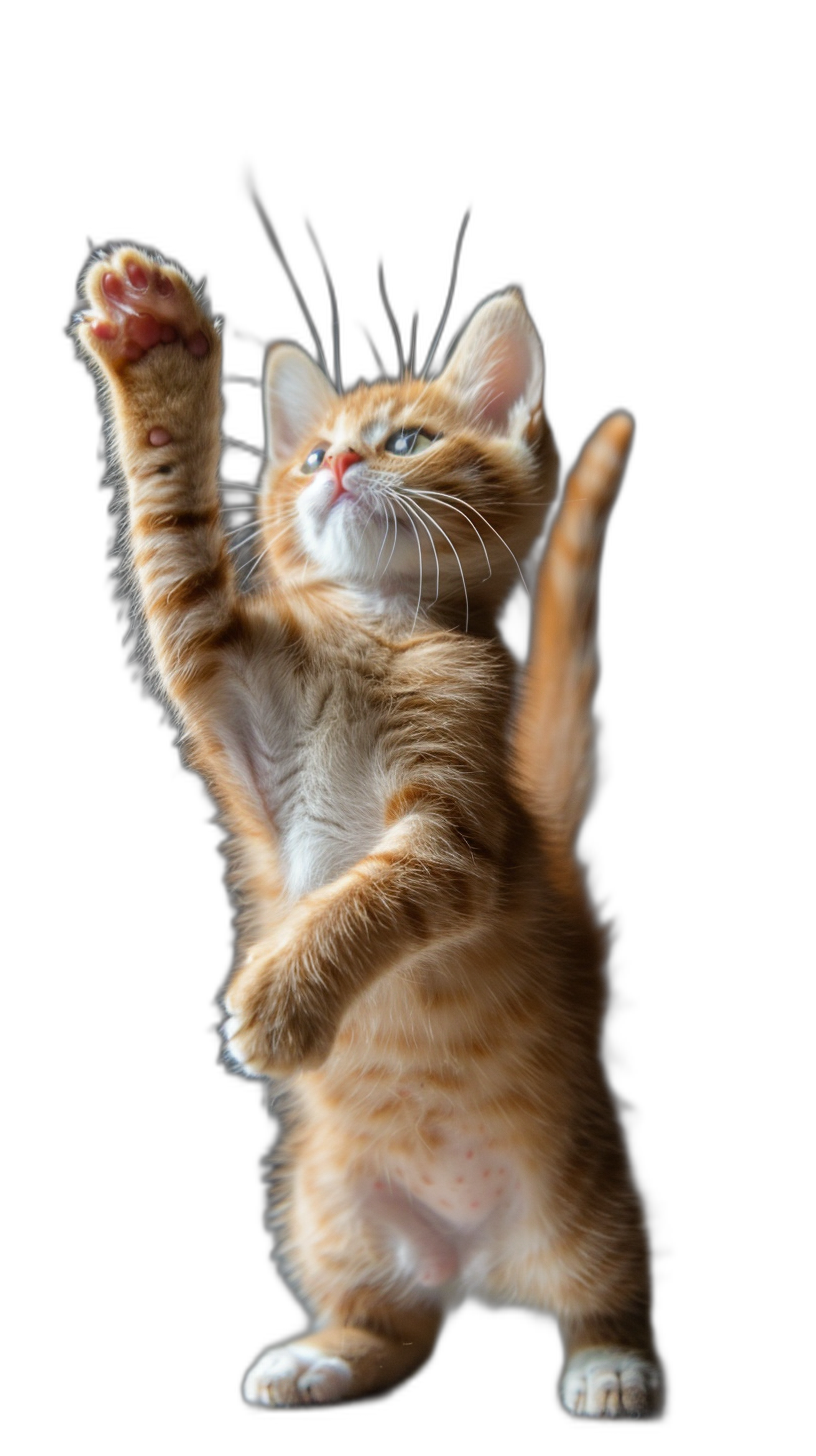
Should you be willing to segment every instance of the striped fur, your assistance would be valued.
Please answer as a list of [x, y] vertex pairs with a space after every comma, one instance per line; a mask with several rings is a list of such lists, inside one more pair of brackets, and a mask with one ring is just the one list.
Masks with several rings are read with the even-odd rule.
[[[156, 680], [177, 715], [185, 753], [207, 781], [228, 830], [231, 883], [239, 911], [235, 968], [225, 992], [225, 1058], [247, 1074], [273, 1078], [287, 1128], [275, 1153], [271, 1211], [281, 1264], [315, 1321], [312, 1333], [262, 1355], [244, 1381], [246, 1399], [274, 1406], [344, 1399], [394, 1385], [427, 1358], [446, 1307], [469, 1292], [555, 1311], [566, 1343], [562, 1398], [569, 1409], [590, 1414], [643, 1414], [659, 1406], [659, 1377], [650, 1326], [648, 1257], [642, 1215], [599, 1054], [605, 946], [570, 847], [587, 792], [595, 663], [594, 618], [602, 526], [620, 476], [628, 426], [621, 416], [600, 428], [571, 478], [540, 575], [534, 657], [511, 746], [514, 668], [496, 633], [496, 616], [556, 494], [557, 458], [542, 406], [543, 355], [519, 292], [496, 295], [475, 312], [438, 378], [360, 385], [342, 396], [294, 345], [270, 349], [265, 378], [267, 449], [258, 506], [259, 560], [250, 591], [241, 589], [222, 523], [217, 484], [220, 437], [220, 338], [214, 322], [181, 270], [130, 247], [92, 259], [80, 283], [86, 307], [76, 324], [77, 343], [99, 378], [116, 463], [126, 483], [127, 547]], [[421, 426], [424, 450], [401, 459], [388, 441]]]
[[606, 528], [623, 476], [633, 434], [632, 418], [623, 412], [608, 416], [591, 436], [568, 478], [539, 569], [534, 604], [531, 648], [522, 690], [522, 699], [515, 725], [513, 755], [521, 793], [537, 819], [572, 846], [585, 814], [593, 787], [595, 736], [591, 709], [599, 672], [596, 636], [600, 566]]

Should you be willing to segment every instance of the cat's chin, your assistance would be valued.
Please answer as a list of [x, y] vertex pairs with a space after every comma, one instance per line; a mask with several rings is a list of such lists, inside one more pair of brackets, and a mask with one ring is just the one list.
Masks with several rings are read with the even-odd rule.
[[396, 590], [403, 590], [417, 578], [417, 546], [413, 535], [404, 523], [385, 510], [381, 504], [348, 492], [323, 511], [299, 510], [299, 532], [304, 549], [329, 577], [340, 584], [390, 596]]

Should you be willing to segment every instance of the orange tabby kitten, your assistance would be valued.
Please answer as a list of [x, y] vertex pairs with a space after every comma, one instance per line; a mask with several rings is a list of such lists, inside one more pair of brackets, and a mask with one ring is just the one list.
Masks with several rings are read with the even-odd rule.
[[539, 578], [533, 657], [514, 720], [514, 666], [496, 631], [496, 616], [557, 492], [557, 456], [543, 409], [543, 354], [519, 291], [489, 297], [468, 322], [441, 373], [337, 390], [319, 365], [292, 343], [270, 347], [263, 380], [267, 444], [257, 513], [262, 552], [253, 592], [241, 591], [223, 529], [217, 479], [220, 448], [220, 335], [205, 305], [180, 269], [127, 245], [90, 261], [80, 285], [87, 308], [74, 324], [77, 342], [99, 377], [116, 463], [126, 483], [129, 552], [159, 684], [179, 719], [185, 753], [207, 781], [229, 833], [230, 877], [240, 914], [235, 969], [225, 992], [224, 1055], [246, 1074], [274, 1078], [287, 1103], [272, 1200], [281, 1264], [314, 1320], [310, 1333], [261, 1354], [243, 1382], [246, 1400], [274, 1406], [339, 1401], [385, 1389], [411, 1374], [430, 1354], [446, 1307], [468, 1293], [556, 1312], [566, 1348], [560, 1398], [578, 1415], [643, 1415], [659, 1408], [661, 1380], [650, 1327], [648, 1257], [642, 1214], [599, 1055], [604, 945], [572, 848], [590, 787], [597, 576], [604, 524], [624, 467], [632, 422], [615, 415], [596, 431], [569, 482]]

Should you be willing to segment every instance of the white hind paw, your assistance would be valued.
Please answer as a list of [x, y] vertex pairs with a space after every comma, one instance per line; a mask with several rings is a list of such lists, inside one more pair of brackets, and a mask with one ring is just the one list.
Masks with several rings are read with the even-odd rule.
[[340, 1357], [323, 1355], [319, 1349], [305, 1345], [291, 1344], [272, 1348], [263, 1352], [247, 1373], [242, 1386], [243, 1397], [248, 1403], [269, 1406], [288, 1406], [327, 1403], [343, 1400], [348, 1395], [352, 1377], [350, 1365]]
[[661, 1389], [660, 1373], [656, 1364], [644, 1356], [616, 1348], [594, 1348], [579, 1352], [569, 1360], [561, 1380], [560, 1393], [563, 1406], [573, 1414], [597, 1417], [635, 1417], [653, 1414], [659, 1409]]

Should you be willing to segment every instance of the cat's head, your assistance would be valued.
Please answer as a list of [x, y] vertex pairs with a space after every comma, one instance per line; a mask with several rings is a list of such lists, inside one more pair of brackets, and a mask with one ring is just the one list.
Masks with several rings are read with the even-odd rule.
[[518, 566], [541, 530], [545, 512], [557, 489], [557, 457], [543, 407], [544, 362], [541, 344], [519, 290], [513, 289], [485, 300], [465, 326], [438, 377], [359, 385], [340, 395], [321, 368], [297, 345], [282, 342], [268, 349], [264, 377], [267, 458], [260, 507], [272, 576], [306, 572], [430, 614], [462, 625], [477, 612], [494, 612], [518, 577]]

